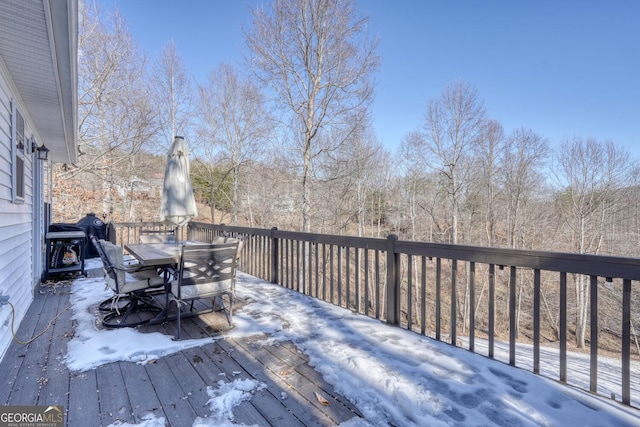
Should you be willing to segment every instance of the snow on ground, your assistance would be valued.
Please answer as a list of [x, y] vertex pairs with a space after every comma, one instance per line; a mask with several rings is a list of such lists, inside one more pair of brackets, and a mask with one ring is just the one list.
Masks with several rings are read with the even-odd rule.
[[[280, 287], [239, 272], [237, 287], [238, 296], [248, 302], [234, 316], [234, 329], [226, 334], [238, 338], [264, 333], [264, 345], [276, 344], [281, 341], [291, 341], [309, 357], [310, 363], [340, 393], [357, 406], [365, 418], [342, 423], [342, 427], [388, 426], [441, 426], [454, 425], [477, 426], [493, 425], [504, 426], [622, 426], [640, 425], [640, 411], [507, 365], [378, 321]], [[143, 363], [189, 347], [207, 344], [215, 338], [174, 342], [171, 337], [158, 333], [140, 333], [134, 329], [102, 330], [97, 328], [95, 316], [88, 308], [109, 296], [104, 288], [102, 279], [79, 278], [73, 284], [71, 300], [74, 304], [74, 318], [78, 323], [75, 337], [69, 342], [66, 360], [69, 369], [83, 371], [110, 362], [121, 360]], [[248, 378], [237, 378], [230, 382], [221, 381], [207, 388], [212, 417], [194, 419], [193, 426], [233, 426], [233, 409], [266, 385]], [[589, 367], [577, 357], [569, 359], [569, 376], [574, 375]], [[135, 426], [153, 427], [166, 425], [164, 419], [151, 416]], [[518, 364], [531, 353], [518, 353]], [[604, 368], [610, 365], [600, 364], [600, 373], [607, 378]], [[634, 390], [633, 398], [638, 399], [638, 390]]]

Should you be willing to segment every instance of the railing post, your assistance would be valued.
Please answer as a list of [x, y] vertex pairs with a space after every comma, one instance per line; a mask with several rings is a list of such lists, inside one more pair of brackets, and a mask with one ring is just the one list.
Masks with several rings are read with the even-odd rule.
[[390, 234], [387, 239], [387, 293], [386, 291], [387, 299], [386, 318], [388, 324], [396, 325], [400, 325], [400, 276], [399, 272], [400, 264], [400, 255], [395, 252], [395, 244], [399, 238], [396, 235]]
[[278, 283], [279, 274], [278, 269], [278, 254], [279, 250], [278, 246], [278, 240], [275, 236], [275, 232], [277, 229], [277, 227], [273, 227], [270, 232], [271, 244], [271, 255], [270, 259], [271, 265], [271, 283]]

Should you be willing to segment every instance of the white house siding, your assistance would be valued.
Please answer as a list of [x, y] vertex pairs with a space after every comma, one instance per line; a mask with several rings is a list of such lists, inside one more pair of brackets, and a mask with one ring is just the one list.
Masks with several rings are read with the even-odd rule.
[[[21, 104], [19, 95], [15, 93], [6, 69], [0, 57], [0, 219], [0, 294], [10, 296], [10, 301], [15, 308], [15, 324], [19, 326], [33, 298], [33, 288], [40, 278], [34, 276], [32, 265], [33, 249], [32, 244], [33, 228], [33, 182], [32, 173], [34, 162], [30, 147], [25, 147], [24, 178], [25, 188], [23, 201], [15, 204], [12, 200], [11, 128], [11, 104], [13, 100], [25, 120], [25, 137], [30, 138], [33, 133], [28, 112]], [[0, 360], [12, 340], [11, 328], [12, 308], [8, 304], [0, 308]]]

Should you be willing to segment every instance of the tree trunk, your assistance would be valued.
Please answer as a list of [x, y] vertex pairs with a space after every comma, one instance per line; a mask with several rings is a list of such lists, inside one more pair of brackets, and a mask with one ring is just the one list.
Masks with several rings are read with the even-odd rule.
[[302, 187], [302, 230], [307, 233], [311, 232], [311, 206], [310, 201], [311, 193], [310, 189], [311, 167], [310, 141], [308, 141], [305, 147], [304, 156]]

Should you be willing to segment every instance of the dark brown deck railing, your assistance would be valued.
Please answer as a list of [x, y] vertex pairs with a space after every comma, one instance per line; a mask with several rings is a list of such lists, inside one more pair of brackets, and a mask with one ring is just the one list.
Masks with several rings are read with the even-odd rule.
[[[141, 222], [130, 222], [108, 223], [107, 234], [108, 238], [112, 243], [116, 243], [122, 247], [126, 244], [133, 243], [140, 243], [140, 234], [141, 230], [170, 231], [174, 229], [174, 227], [166, 225], [160, 222]], [[178, 227], [176, 230], [176, 237], [180, 240], [184, 240], [187, 235], [187, 231], [186, 227]]]
[[[209, 241], [215, 236], [226, 235], [241, 238], [244, 242], [239, 269], [244, 272], [291, 289], [454, 345], [464, 347], [473, 352], [480, 352], [475, 344], [487, 342], [486, 356], [496, 359], [497, 290], [505, 295], [504, 304], [508, 306], [508, 364], [516, 366], [519, 302], [517, 298], [520, 283], [528, 283], [533, 302], [530, 308], [533, 367], [523, 367], [541, 375], [541, 318], [542, 304], [550, 304], [541, 297], [541, 285], [551, 283], [558, 293], [557, 321], [559, 356], [558, 377], [554, 379], [567, 384], [568, 316], [568, 280], [584, 274], [589, 280], [589, 307], [590, 319], [586, 340], [589, 347], [589, 392], [598, 393], [598, 357], [599, 327], [598, 294], [601, 288], [620, 290], [619, 330], [614, 334], [620, 338], [619, 350], [621, 367], [619, 396], [622, 403], [631, 406], [631, 317], [632, 291], [640, 278], [640, 259], [619, 257], [505, 249], [403, 241], [392, 235], [385, 239], [316, 234], [199, 223], [191, 222], [187, 228], [188, 240]], [[121, 223], [112, 225], [119, 244], [128, 243], [138, 227], [149, 227], [151, 223]], [[477, 324], [477, 308], [482, 297], [486, 302], [483, 325]], [[470, 304], [462, 306], [461, 293]], [[485, 338], [475, 337], [479, 331]], [[506, 289], [498, 288], [504, 282]]]

